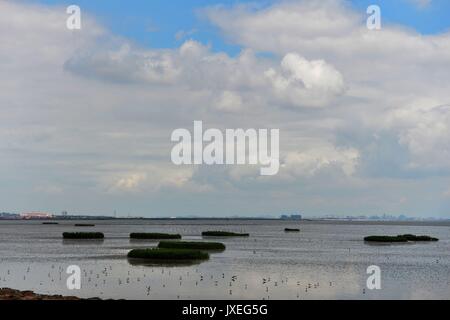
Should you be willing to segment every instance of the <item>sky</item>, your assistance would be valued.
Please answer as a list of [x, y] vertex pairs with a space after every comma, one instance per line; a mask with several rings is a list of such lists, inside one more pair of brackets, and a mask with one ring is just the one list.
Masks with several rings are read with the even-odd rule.
[[[349, 1], [342, 0], [256, 1], [133, 1], [131, 5], [119, 0], [71, 1], [40, 0], [2, 1], [0, 5], [0, 109], [0, 175], [0, 211], [14, 212], [45, 211], [56, 213], [91, 214], [156, 217], [185, 216], [275, 216], [287, 213], [301, 213], [306, 216], [403, 214], [415, 217], [450, 217], [450, 2], [443, 0]], [[192, 129], [194, 119], [211, 128], [276, 128], [280, 130], [280, 173], [264, 178], [254, 166], [175, 166], [170, 160], [171, 132], [178, 127]], [[81, 7], [82, 30], [67, 30], [65, 8], [72, 3]], [[381, 6], [382, 30], [368, 30], [366, 8], [372, 4]]]
[[[200, 14], [204, 8], [218, 6], [230, 7], [243, 4], [252, 6], [256, 8], [268, 8], [278, 1], [262, 0], [257, 1], [215, 0], [197, 0], [193, 1], [173, 0], [169, 1], [155, 0], [151, 1], [143, 0], [134, 0], [132, 5], [124, 5], [123, 0], [84, 0], [76, 1], [44, 0], [35, 0], [31, 2], [55, 6], [60, 5], [65, 6], [76, 4], [86, 10], [105, 26], [114, 33], [121, 35], [144, 46], [160, 48], [174, 48], [178, 46], [187, 38], [210, 44], [214, 51], [224, 51], [230, 54], [237, 54], [243, 48], [238, 44], [230, 42], [223, 38], [219, 29], [215, 28]], [[449, 30], [450, 4], [447, 0], [385, 0], [381, 1], [363, 0], [354, 0], [348, 3], [357, 10], [364, 12], [369, 5], [376, 4], [383, 8], [383, 21], [387, 23], [400, 24], [414, 29], [423, 34], [433, 34]]]

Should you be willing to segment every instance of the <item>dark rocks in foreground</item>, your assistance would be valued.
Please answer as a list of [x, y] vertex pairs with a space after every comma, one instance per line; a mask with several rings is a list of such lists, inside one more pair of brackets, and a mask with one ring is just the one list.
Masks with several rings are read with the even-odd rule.
[[[0, 288], [0, 300], [83, 300], [83, 299], [73, 296], [52, 295], [38, 294], [32, 291], [23, 291], [7, 288]], [[94, 298], [97, 299], [99, 298]]]

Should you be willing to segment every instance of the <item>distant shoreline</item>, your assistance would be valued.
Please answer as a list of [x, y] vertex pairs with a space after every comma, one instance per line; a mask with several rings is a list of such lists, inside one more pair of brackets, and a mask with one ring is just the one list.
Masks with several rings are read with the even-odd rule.
[[223, 218], [208, 217], [202, 218], [198, 217], [160, 218], [123, 218], [86, 216], [58, 217], [46, 219], [18, 219], [0, 218], [0, 224], [2, 221], [7, 222], [40, 222], [44, 224], [51, 221], [64, 222], [88, 221], [107, 222], [144, 222], [148, 221], [175, 222], [185, 222], [208, 221], [218, 222], [222, 221], [249, 222], [263, 221], [272, 222], [282, 222], [286, 224], [307, 224], [311, 223], [322, 224], [338, 224], [361, 225], [394, 225], [405, 226], [409, 225], [426, 226], [450, 226], [450, 219], [446, 220], [375, 220], [327, 218], [303, 219], [299, 220], [274, 218], [261, 218], [243, 217]]

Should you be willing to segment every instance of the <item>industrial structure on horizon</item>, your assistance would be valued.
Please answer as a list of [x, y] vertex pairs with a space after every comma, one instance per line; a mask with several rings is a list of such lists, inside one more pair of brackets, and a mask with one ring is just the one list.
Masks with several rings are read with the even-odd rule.
[[298, 214], [292, 214], [290, 215], [281, 215], [280, 218], [282, 220], [302, 220], [302, 215]]
[[44, 212], [31, 212], [27, 213], [23, 213], [19, 214], [20, 218], [25, 220], [36, 219], [51, 219], [55, 216], [53, 214]]

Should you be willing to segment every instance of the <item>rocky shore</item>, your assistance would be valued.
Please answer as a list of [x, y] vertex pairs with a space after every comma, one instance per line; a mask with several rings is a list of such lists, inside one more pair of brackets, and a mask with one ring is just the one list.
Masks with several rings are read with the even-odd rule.
[[79, 298], [74, 296], [51, 295], [38, 294], [32, 291], [23, 291], [7, 288], [0, 288], [0, 300], [83, 300]]

